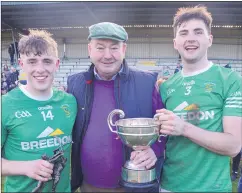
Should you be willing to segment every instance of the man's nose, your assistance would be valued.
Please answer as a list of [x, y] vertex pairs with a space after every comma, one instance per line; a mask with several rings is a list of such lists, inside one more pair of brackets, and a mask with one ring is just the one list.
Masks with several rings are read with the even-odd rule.
[[40, 62], [36, 65], [36, 69], [34, 69], [38, 72], [40, 72], [40, 73], [45, 71], [45, 67], [43, 63], [41, 62]]
[[196, 42], [197, 41], [193, 39], [189, 39], [188, 38], [187, 43], [192, 44]]
[[106, 48], [104, 52], [104, 58], [108, 59], [112, 58], [112, 54], [109, 48]]
[[195, 34], [191, 33], [187, 36], [186, 41], [189, 43], [193, 43], [197, 41], [197, 38]]

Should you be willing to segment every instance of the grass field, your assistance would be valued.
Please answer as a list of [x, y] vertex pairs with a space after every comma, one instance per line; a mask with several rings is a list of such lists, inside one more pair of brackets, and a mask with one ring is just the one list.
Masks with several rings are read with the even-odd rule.
[[[232, 183], [233, 187], [232, 192], [237, 192], [237, 189], [239, 177]], [[241, 175], [240, 170], [241, 172], [242, 166], [242, 159], [240, 162], [239, 173], [239, 175]]]
[[[239, 177], [236, 179], [237, 180], [232, 183], [233, 187], [232, 188], [232, 192], [237, 192], [237, 189]], [[2, 176], [1, 183], [2, 186], [1, 187], [1, 192], [3, 192], [4, 184], [4, 179]], [[240, 170], [241, 172], [242, 164], [242, 159], [240, 162], [239, 174], [241, 175]], [[78, 190], [77, 192], [79, 192]]]

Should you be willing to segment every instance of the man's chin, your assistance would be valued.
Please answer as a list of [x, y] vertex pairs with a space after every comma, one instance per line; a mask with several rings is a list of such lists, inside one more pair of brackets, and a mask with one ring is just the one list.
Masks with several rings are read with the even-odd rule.
[[183, 59], [188, 63], [195, 63], [199, 60], [198, 59], [197, 57], [188, 57]]
[[35, 89], [41, 92], [42, 91], [46, 91], [50, 89], [52, 87], [48, 85], [35, 85]]

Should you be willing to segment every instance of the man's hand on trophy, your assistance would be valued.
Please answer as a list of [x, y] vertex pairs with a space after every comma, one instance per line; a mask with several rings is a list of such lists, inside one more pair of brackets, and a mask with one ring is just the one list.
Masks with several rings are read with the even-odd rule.
[[[186, 122], [184, 121], [179, 117], [171, 111], [170, 111], [166, 109], [159, 109], [161, 110], [156, 110], [156, 123], [160, 125], [160, 133], [162, 134], [179, 136], [184, 134], [184, 130]], [[157, 115], [158, 113], [158, 117]]]
[[51, 175], [53, 172], [53, 167], [54, 165], [45, 160], [40, 159], [38, 160], [28, 161], [24, 162], [24, 165], [25, 175], [36, 180], [45, 182], [51, 179]]
[[153, 150], [151, 149], [153, 148], [148, 147], [147, 148], [141, 151], [137, 150], [138, 151], [133, 151], [131, 154], [130, 160], [136, 165], [136, 167], [140, 168], [145, 167], [147, 169], [149, 169], [154, 166], [157, 160], [157, 158]]

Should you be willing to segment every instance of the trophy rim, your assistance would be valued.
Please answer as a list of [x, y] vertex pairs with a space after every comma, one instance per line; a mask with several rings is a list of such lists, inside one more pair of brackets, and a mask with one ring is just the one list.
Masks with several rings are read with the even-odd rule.
[[145, 134], [138, 134], [130, 133], [116, 132], [119, 134], [127, 136], [138, 136], [136, 137], [143, 136], [147, 136], [158, 135], [158, 132], [156, 132]]
[[155, 123], [148, 125], [134, 125], [124, 126], [124, 122], [123, 124], [122, 122], [130, 120], [149, 120], [154, 121], [154, 119], [152, 118], [129, 118], [125, 119], [120, 119], [115, 122], [115, 125], [121, 127], [127, 127], [136, 128], [151, 127], [155, 127], [159, 126], [159, 124], [155, 124]]

